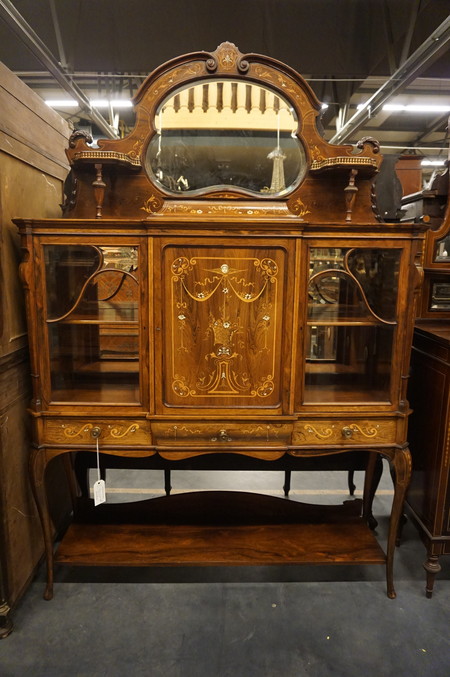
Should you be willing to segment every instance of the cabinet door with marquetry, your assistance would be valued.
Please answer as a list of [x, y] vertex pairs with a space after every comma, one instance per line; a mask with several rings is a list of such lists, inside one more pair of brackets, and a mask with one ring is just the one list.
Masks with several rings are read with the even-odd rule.
[[163, 245], [160, 259], [162, 267], [161, 354], [163, 375], [159, 400], [164, 407], [254, 410], [281, 412], [286, 409], [284, 380], [289, 359], [290, 313], [286, 307], [289, 296], [287, 268], [290, 255], [288, 243], [279, 242], [244, 241], [242, 246], [222, 240], [206, 240]]

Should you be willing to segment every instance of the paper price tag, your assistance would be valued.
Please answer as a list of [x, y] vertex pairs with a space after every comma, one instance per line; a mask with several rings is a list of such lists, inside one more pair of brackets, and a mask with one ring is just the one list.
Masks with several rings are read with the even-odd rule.
[[102, 503], [106, 502], [106, 489], [104, 480], [100, 479], [95, 482], [93, 487], [94, 499], [94, 505], [96, 506]]

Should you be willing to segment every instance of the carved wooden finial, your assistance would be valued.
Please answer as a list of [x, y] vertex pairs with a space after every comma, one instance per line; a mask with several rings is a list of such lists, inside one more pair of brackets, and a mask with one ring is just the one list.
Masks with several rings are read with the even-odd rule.
[[247, 71], [249, 67], [249, 63], [243, 57], [243, 55], [236, 46], [236, 45], [230, 42], [222, 42], [212, 54], [210, 59], [207, 60], [206, 65], [207, 69], [212, 72], [218, 69], [227, 72], [237, 71], [243, 73]]

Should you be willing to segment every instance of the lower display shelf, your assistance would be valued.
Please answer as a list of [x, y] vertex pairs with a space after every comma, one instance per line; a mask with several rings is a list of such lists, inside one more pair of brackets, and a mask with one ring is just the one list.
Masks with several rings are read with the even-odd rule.
[[[374, 535], [360, 517], [361, 500], [346, 501], [342, 506], [315, 506], [262, 495], [237, 492], [197, 492], [160, 498], [132, 504], [117, 504], [99, 506], [101, 511], [94, 514], [96, 522], [92, 522], [92, 509], [87, 503], [80, 513], [81, 521], [70, 526], [56, 552], [54, 563], [83, 566], [253, 566], [297, 564], [385, 564], [386, 558]], [[128, 508], [128, 513], [138, 509], [141, 508], [140, 523], [122, 521], [127, 516], [122, 513], [120, 523], [112, 523], [118, 508]]]

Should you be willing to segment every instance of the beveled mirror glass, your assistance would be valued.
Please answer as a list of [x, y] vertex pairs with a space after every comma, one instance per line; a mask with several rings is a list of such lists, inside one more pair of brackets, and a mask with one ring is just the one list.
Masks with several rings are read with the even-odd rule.
[[299, 120], [290, 103], [275, 91], [258, 84], [225, 80], [204, 80], [178, 90], [163, 101], [156, 111], [155, 125], [157, 132], [149, 144], [146, 159], [146, 168], [152, 180], [168, 193], [195, 195], [213, 189], [225, 189], [236, 188], [253, 196], [282, 196], [296, 188], [304, 177], [307, 167], [305, 149], [296, 134]]

